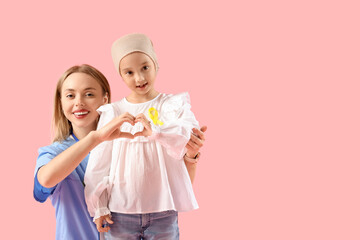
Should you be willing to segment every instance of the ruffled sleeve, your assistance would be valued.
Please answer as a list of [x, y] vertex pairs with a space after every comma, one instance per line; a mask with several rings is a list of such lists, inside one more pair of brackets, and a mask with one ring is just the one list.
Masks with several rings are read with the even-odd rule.
[[158, 115], [158, 121], [152, 119], [151, 123], [152, 125], [153, 133], [150, 139], [153, 139], [157, 141], [167, 149], [167, 153], [171, 156], [177, 159], [182, 159], [182, 158], [186, 151], [185, 147], [190, 138], [193, 128], [199, 128], [199, 124], [191, 110], [190, 97], [188, 93], [181, 93], [174, 95], [170, 95], [164, 102]]
[[[112, 145], [113, 141], [105, 141], [99, 145], [91, 151], [88, 163], [86, 170], [84, 179], [85, 185], [85, 198], [90, 216], [94, 217], [94, 220], [99, 217], [105, 215], [110, 214], [108, 207], [109, 194], [111, 190], [111, 185], [109, 182], [109, 175], [111, 163]], [[102, 106], [97, 110], [99, 112], [100, 116], [97, 129], [101, 128], [113, 119], [115, 116], [114, 107], [110, 104]]]

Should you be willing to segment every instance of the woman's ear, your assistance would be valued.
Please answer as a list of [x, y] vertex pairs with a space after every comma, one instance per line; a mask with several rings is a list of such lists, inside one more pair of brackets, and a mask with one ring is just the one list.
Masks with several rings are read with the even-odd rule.
[[109, 103], [108, 92], [106, 92], [103, 98], [103, 104], [108, 104]]

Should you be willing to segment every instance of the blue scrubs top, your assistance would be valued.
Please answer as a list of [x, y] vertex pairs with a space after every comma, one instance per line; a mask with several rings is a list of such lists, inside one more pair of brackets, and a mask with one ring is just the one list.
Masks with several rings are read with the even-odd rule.
[[84, 159], [72, 173], [54, 187], [50, 188], [45, 188], [38, 182], [37, 173], [40, 168], [49, 162], [60, 153], [76, 143], [77, 139], [69, 136], [64, 142], [56, 142], [51, 145], [39, 149], [39, 155], [36, 163], [34, 183], [34, 198], [38, 201], [43, 203], [49, 197], [55, 209], [56, 217], [56, 239], [77, 240], [85, 239], [90, 240], [94, 239], [99, 240], [99, 234], [87, 210], [84, 194], [84, 175], [88, 161], [89, 155]]

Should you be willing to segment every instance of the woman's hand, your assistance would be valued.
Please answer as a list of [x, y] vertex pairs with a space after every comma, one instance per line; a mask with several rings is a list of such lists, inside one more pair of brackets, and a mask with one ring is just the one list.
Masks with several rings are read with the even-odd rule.
[[98, 232], [107, 232], [111, 229], [110, 228], [107, 224], [113, 224], [113, 220], [112, 222], [111, 217], [108, 213], [108, 215], [105, 215], [98, 218], [94, 221], [96, 225]]
[[207, 126], [204, 126], [199, 130], [195, 128], [193, 130], [193, 134], [192, 134], [190, 139], [186, 146], [187, 150], [187, 151], [186, 155], [191, 158], [194, 158], [198, 153], [200, 149], [203, 145], [205, 140], [205, 136], [204, 132], [207, 130]]
[[133, 136], [135, 137], [142, 136], [147, 137], [152, 135], [152, 128], [150, 122], [145, 116], [145, 115], [141, 113], [142, 114], [137, 115], [135, 119], [135, 123], [140, 122], [141, 122], [144, 127], [144, 129], [142, 132], [138, 132]]
[[134, 126], [135, 122], [135, 117], [127, 112], [115, 118], [103, 127], [100, 129], [96, 131], [99, 138], [100, 138], [101, 142], [104, 141], [108, 141], [113, 140], [117, 138], [128, 138], [133, 139], [134, 137], [131, 133], [125, 132], [121, 132], [120, 129], [121, 125], [125, 122], [127, 122]]
[[[205, 140], [205, 137], [204, 132], [208, 129], [206, 128], [208, 127], [204, 126], [199, 130], [197, 129], [193, 129], [193, 133], [189, 141], [186, 146], [187, 150], [187, 154], [186, 152], [187, 157], [192, 158], [194, 159], [197, 154], [198, 154], [200, 149], [203, 145]], [[197, 167], [196, 161], [194, 162], [190, 162], [186, 160], [185, 155], [184, 158], [185, 164], [192, 184], [194, 182], [196, 171], [196, 165]]]

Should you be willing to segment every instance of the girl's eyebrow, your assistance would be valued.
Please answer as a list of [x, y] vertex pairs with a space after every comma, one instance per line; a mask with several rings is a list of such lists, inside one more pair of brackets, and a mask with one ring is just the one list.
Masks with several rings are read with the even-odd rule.
[[[128, 68], [124, 68], [120, 71], [127, 71], [133, 67], [126, 67]], [[147, 62], [149, 61], [146, 61], [142, 63], [141, 66], [149, 63]]]

